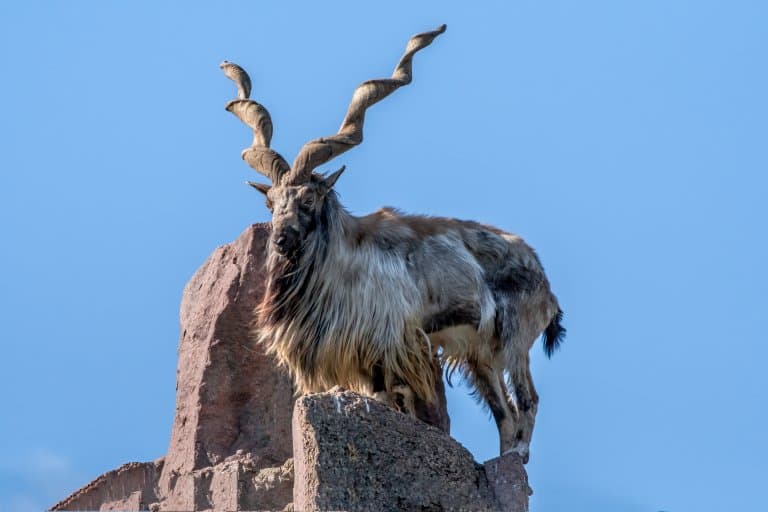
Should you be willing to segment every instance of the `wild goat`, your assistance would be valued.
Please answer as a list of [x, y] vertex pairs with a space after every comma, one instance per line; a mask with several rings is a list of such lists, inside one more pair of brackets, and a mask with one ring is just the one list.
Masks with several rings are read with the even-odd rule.
[[562, 314], [536, 254], [521, 238], [486, 225], [454, 219], [404, 215], [388, 208], [360, 218], [344, 210], [333, 187], [345, 167], [327, 176], [313, 172], [315, 168], [362, 142], [365, 109], [412, 80], [412, 56], [445, 30], [445, 24], [436, 30], [416, 35], [410, 41], [391, 78], [364, 82], [356, 89], [338, 134], [314, 140], [303, 146], [292, 166], [271, 148], [272, 120], [264, 107], [249, 98], [251, 83], [245, 70], [225, 60], [220, 67], [238, 86], [238, 99], [230, 101], [225, 108], [254, 130], [254, 142], [241, 156], [253, 169], [270, 178], [272, 185], [248, 183], [266, 195], [266, 205], [272, 213], [272, 232], [267, 251], [267, 286], [259, 314], [259, 336], [266, 349], [291, 371], [300, 393], [326, 391], [337, 384], [392, 403], [396, 395], [402, 408], [413, 414], [411, 391], [427, 402], [434, 400], [434, 350], [440, 350], [441, 361], [452, 371], [458, 369], [490, 409], [499, 429], [501, 453], [515, 451], [527, 460], [538, 400], [530, 372], [528, 351], [543, 331], [545, 352], [551, 356], [565, 332], [560, 323]]

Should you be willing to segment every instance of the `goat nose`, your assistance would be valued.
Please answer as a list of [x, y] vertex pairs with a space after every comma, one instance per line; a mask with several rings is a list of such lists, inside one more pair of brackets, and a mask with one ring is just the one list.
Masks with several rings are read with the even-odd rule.
[[299, 233], [294, 229], [289, 227], [281, 230], [273, 241], [279, 252], [284, 253], [292, 250], [297, 244]]

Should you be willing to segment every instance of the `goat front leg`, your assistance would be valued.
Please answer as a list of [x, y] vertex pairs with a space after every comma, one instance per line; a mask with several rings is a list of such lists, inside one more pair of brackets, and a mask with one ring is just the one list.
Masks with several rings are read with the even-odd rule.
[[382, 363], [376, 363], [373, 368], [371, 378], [371, 396], [376, 400], [387, 405], [391, 406], [389, 394], [387, 388]]
[[400, 379], [385, 373], [382, 363], [378, 363], [372, 368], [371, 383], [371, 396], [376, 400], [402, 412], [416, 417], [415, 399], [415, 395], [411, 387]]
[[417, 418], [415, 404], [415, 395], [411, 387], [404, 383], [398, 383], [393, 385], [391, 392], [394, 407], [401, 412], [408, 414]]

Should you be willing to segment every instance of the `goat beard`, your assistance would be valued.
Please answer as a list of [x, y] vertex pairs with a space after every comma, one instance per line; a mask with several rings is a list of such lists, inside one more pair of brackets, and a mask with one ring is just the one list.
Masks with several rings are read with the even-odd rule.
[[266, 264], [267, 270], [267, 280], [265, 293], [259, 309], [259, 325], [263, 327], [287, 321], [297, 313], [296, 308], [309, 283], [311, 275], [317, 263], [314, 257], [304, 258], [303, 255], [311, 255], [311, 251], [306, 251], [306, 242], [289, 256], [283, 255], [270, 247], [268, 248]]

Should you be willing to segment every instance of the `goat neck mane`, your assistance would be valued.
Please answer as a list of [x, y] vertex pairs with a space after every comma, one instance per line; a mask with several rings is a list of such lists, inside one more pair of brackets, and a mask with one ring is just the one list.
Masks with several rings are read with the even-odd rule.
[[300, 393], [325, 391], [335, 385], [370, 394], [371, 375], [376, 364], [388, 369], [385, 378], [389, 387], [399, 382], [409, 382], [416, 394], [430, 401], [434, 397], [432, 357], [427, 336], [421, 328], [418, 306], [421, 294], [410, 278], [403, 259], [360, 241], [359, 230], [363, 228], [359, 219], [349, 214], [340, 204], [332, 190], [326, 197], [315, 228], [306, 238], [296, 259], [290, 261], [269, 248], [267, 257], [268, 275], [267, 287], [259, 313], [259, 340], [284, 366], [301, 369], [294, 375]]

